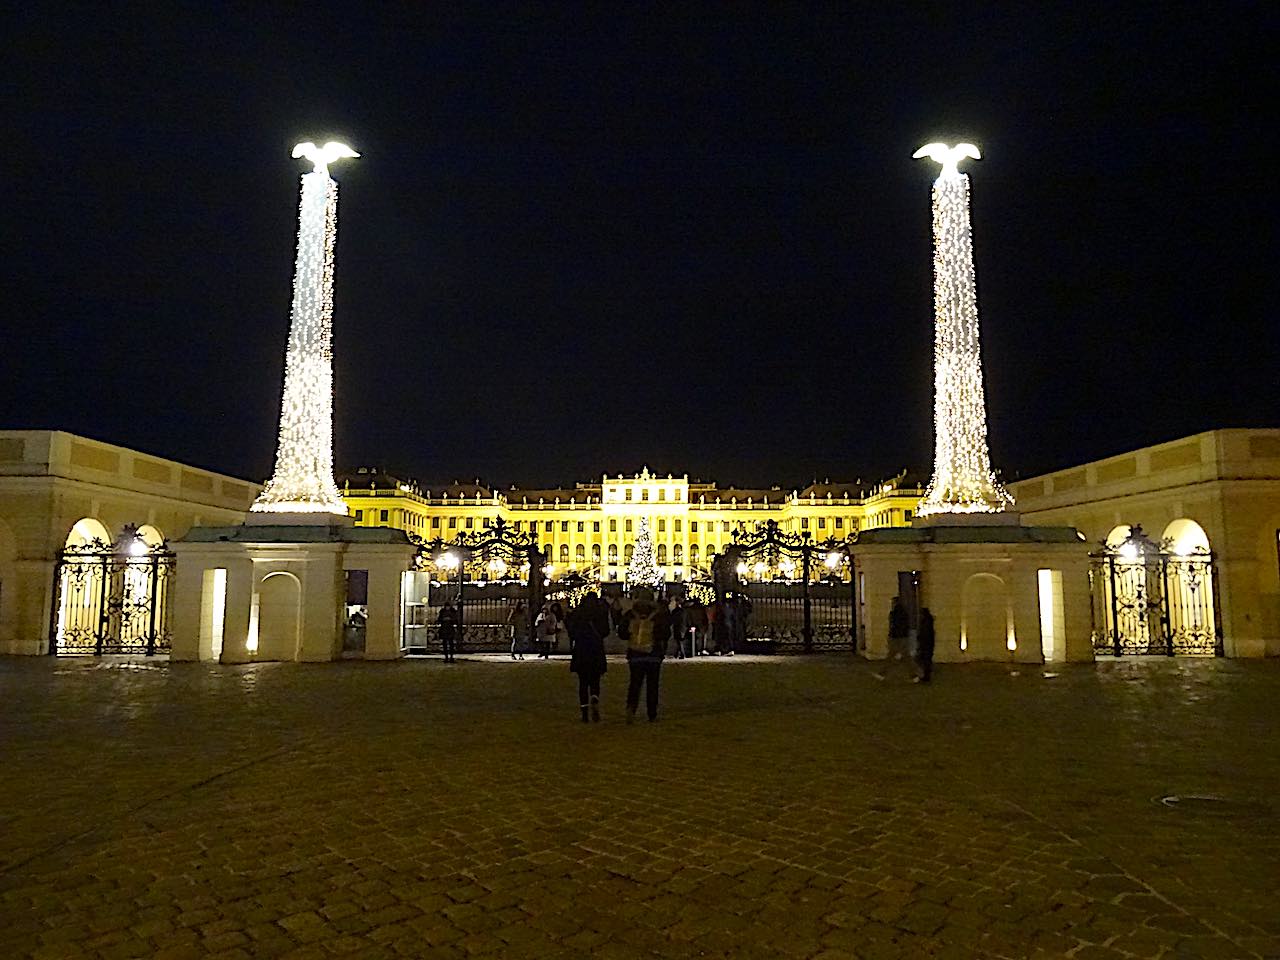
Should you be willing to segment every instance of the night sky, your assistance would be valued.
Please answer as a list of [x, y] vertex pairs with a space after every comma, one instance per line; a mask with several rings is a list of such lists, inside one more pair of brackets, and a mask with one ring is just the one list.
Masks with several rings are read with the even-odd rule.
[[597, 5], [591, 13], [556, 5], [149, 5], [164, 15], [124, 15], [110, 5], [27, 5], [7, 16], [3, 290], [7, 332], [0, 388], [0, 427], [59, 428], [247, 478], [265, 479], [273, 464], [292, 276], [300, 163], [288, 155], [297, 140], [344, 139], [365, 156], [333, 167], [340, 189], [335, 312], [336, 464], [376, 464], [427, 483], [479, 477], [496, 485], [565, 483], [649, 467], [743, 486], [929, 471], [932, 441], [932, 307], [930, 185], [938, 167], [910, 156], [925, 141], [972, 139], [984, 158], [969, 165], [992, 456], [1006, 478], [1026, 476], [1219, 426], [1278, 426], [1274, 114], [1266, 102], [1277, 16], [1264, 4], [1115, 4], [1012, 15], [966, 4]]

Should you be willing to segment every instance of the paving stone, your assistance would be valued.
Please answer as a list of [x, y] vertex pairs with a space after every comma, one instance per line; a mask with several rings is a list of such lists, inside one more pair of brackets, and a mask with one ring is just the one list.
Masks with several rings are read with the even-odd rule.
[[[1273, 881], [1280, 873], [1280, 755], [1257, 747], [1280, 692], [1280, 662], [1165, 660], [1061, 667], [1053, 684], [1013, 683], [998, 665], [942, 666], [929, 690], [873, 680], [872, 666], [844, 656], [671, 663], [663, 676], [663, 723], [624, 726], [612, 670], [606, 679], [606, 723], [580, 725], [566, 664], [478, 660], [452, 670], [435, 661], [231, 667], [153, 663], [148, 670], [116, 669], [107, 661], [0, 659], [0, 729], [10, 730], [0, 794], [0, 957], [433, 957], [805, 957], [1203, 958], [1280, 956]], [[1218, 811], [1174, 809], [1157, 801], [1173, 793], [1225, 796]]]

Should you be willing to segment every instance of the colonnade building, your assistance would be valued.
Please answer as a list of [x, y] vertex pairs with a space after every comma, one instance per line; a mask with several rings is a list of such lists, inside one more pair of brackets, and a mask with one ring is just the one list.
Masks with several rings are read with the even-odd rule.
[[909, 525], [923, 490], [902, 475], [872, 485], [824, 481], [801, 489], [724, 487], [683, 476], [660, 476], [645, 469], [634, 475], [603, 475], [600, 480], [561, 488], [496, 490], [475, 482], [428, 489], [370, 467], [339, 476], [339, 487], [357, 526], [400, 528], [425, 540], [451, 541], [458, 535], [491, 527], [499, 519], [516, 531], [534, 533], [558, 573], [576, 572], [606, 580], [623, 580], [642, 518], [647, 518], [658, 562], [670, 582], [709, 576], [711, 562], [739, 531], [752, 531], [763, 521], [775, 520], [783, 531], [809, 537], [816, 543], [849, 538], [862, 529]]

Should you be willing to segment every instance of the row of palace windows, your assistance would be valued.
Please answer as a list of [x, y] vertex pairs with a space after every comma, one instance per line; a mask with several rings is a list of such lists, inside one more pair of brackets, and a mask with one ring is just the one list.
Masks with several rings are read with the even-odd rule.
[[[819, 516], [816, 520], [816, 530], [827, 530], [830, 518], [830, 530], [844, 531], [844, 517], [825, 518]], [[425, 526], [425, 517], [405, 511], [405, 522], [411, 527]], [[872, 518], [869, 526], [881, 525], [888, 522], [889, 513], [885, 513]], [[684, 520], [676, 518], [671, 521], [673, 533], [682, 533]], [[657, 533], [667, 533], [667, 519], [660, 517], [657, 521]], [[447, 517], [447, 529], [458, 529], [460, 517]], [[430, 527], [437, 530], [442, 527], [441, 516], [430, 517]], [[385, 524], [389, 522], [389, 510], [380, 510], [377, 522]], [[464, 529], [473, 529], [476, 517], [464, 517], [462, 525]], [[721, 521], [721, 531], [726, 533], [732, 532], [734, 521]], [[543, 521], [543, 532], [550, 533], [554, 531], [556, 521]], [[801, 530], [811, 530], [811, 518], [805, 517], [799, 520]], [[716, 521], [701, 521], [705, 526], [705, 533], [715, 532]], [[618, 520], [612, 517], [609, 521], [609, 533], [618, 533]], [[700, 521], [690, 520], [688, 532], [698, 534]], [[560, 533], [570, 533], [570, 521], [559, 521]], [[586, 521], [576, 521], [576, 533], [586, 533]], [[633, 532], [633, 519], [625, 519], [624, 532]], [[592, 533], [600, 533], [601, 521], [591, 521]], [[537, 532], [538, 521], [527, 521], [529, 532]], [[356, 522], [364, 522], [366, 511], [356, 510]], [[517, 532], [522, 530], [524, 521], [516, 520], [512, 525]], [[482, 525], [486, 528], [492, 526], [493, 520], [484, 517]], [[911, 520], [911, 510], [903, 512], [906, 520]], [[856, 522], [850, 522], [850, 530], [856, 529]]]
[[[668, 555], [673, 564], [684, 564], [684, 550], [681, 544], [672, 545], [669, 555], [667, 544], [657, 544], [656, 549], [656, 563], [664, 565], [668, 563]], [[561, 544], [557, 550], [550, 544], [544, 544], [544, 551], [550, 558], [558, 558], [559, 563], [567, 565], [570, 561], [570, 548], [568, 544]], [[573, 561], [579, 564], [586, 564], [587, 550], [585, 544], [577, 544], [573, 551]], [[617, 543], [608, 544], [606, 555], [610, 564], [617, 564], [619, 560], [619, 549]], [[688, 550], [689, 563], [694, 565], [698, 564], [702, 555], [699, 545], [693, 543]], [[602, 549], [601, 544], [593, 544], [590, 549], [591, 562], [597, 564], [601, 563]], [[633, 555], [634, 544], [627, 544], [622, 554], [624, 562], [630, 564]], [[708, 564], [713, 560], [716, 554], [715, 544], [709, 544], [706, 548], [705, 556]]]
[[[648, 502], [650, 499], [650, 491], [647, 487], [640, 490], [640, 502]], [[624, 489], [624, 495], [625, 501], [633, 501], [633, 488], [628, 487]], [[665, 488], [658, 488], [657, 493], [657, 501], [666, 501], [666, 492]], [[673, 491], [673, 501], [678, 502], [682, 501], [682, 490], [678, 488]], [[608, 493], [612, 494], [616, 493], [616, 488], [609, 488]]]

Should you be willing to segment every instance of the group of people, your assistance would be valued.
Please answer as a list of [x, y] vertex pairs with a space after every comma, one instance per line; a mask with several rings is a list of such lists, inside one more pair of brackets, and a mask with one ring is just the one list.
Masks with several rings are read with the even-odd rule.
[[916, 671], [912, 682], [927, 683], [931, 681], [935, 640], [934, 618], [928, 607], [920, 608], [913, 643], [910, 613], [900, 597], [895, 597], [889, 614], [888, 653], [891, 661], [914, 660]]

